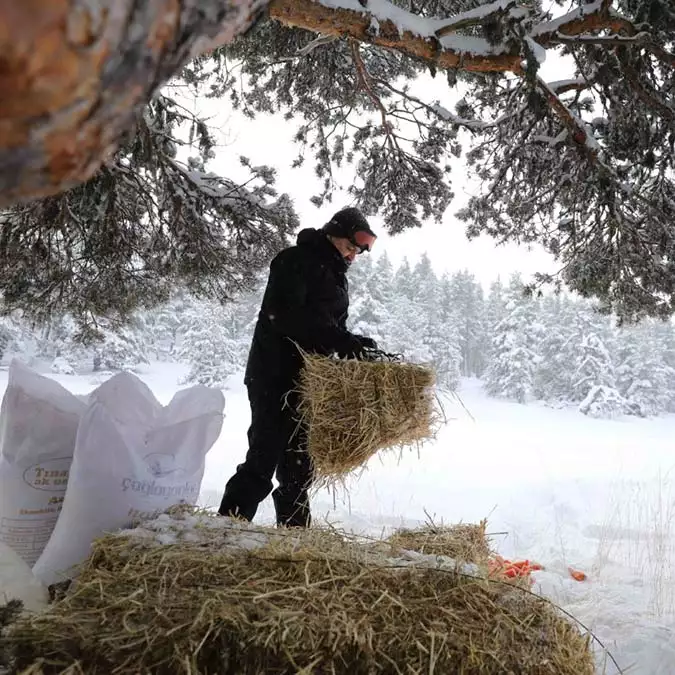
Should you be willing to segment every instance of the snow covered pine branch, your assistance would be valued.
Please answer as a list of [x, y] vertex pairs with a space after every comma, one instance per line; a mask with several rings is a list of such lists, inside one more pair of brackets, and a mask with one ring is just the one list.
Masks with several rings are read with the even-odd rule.
[[[287, 25], [317, 32], [327, 36], [348, 37], [378, 46], [394, 49], [412, 57], [432, 63], [434, 68], [461, 70], [473, 72], [511, 72], [524, 76], [528, 73], [528, 55], [542, 63], [546, 57], [546, 50], [564, 44], [574, 43], [622, 45], [636, 43], [652, 46], [654, 56], [672, 64], [674, 56], [652, 41], [648, 32], [642, 32], [627, 18], [612, 9], [613, 0], [596, 0], [553, 20], [549, 20], [533, 10], [512, 0], [497, 0], [444, 19], [420, 16], [404, 9], [387, 0], [273, 0], [269, 9], [271, 17]], [[558, 93], [541, 80], [536, 84], [575, 142], [585, 146], [583, 154], [592, 159], [597, 148], [588, 138], [587, 130], [558, 98]], [[477, 26], [485, 28], [493, 19], [511, 27], [511, 31], [484, 37], [462, 34], [457, 31]], [[584, 86], [576, 79], [574, 90], [592, 86], [590, 80]]]
[[[132, 126], [134, 112], [179, 66], [197, 54], [227, 42], [246, 30], [267, 3], [263, 0], [149, 0], [141, 4], [126, 0], [35, 0], [29, 3], [3, 3], [0, 9], [0, 48], [3, 54], [2, 99], [0, 106], [0, 204], [54, 194], [91, 177], [101, 164], [117, 147], [122, 134]], [[528, 44], [536, 58], [543, 59], [546, 49], [575, 39], [580, 42], [641, 40], [652, 47], [655, 58], [672, 62], [673, 55], [612, 9], [612, 0], [597, 0], [554, 20], [546, 20], [533, 10], [509, 0], [499, 0], [467, 10], [447, 19], [417, 15], [385, 0], [274, 0], [269, 7], [270, 16], [284, 24], [335, 37], [346, 37], [392, 49], [433, 64], [435, 68], [485, 72], [526, 72], [523, 44]], [[483, 37], [458, 33], [476, 26], [486, 27], [490, 22], [511, 28]], [[575, 139], [585, 139], [585, 130], [580, 126], [571, 133]], [[550, 90], [546, 91], [554, 109], [561, 110]], [[562, 113], [566, 126], [574, 126], [574, 120]]]

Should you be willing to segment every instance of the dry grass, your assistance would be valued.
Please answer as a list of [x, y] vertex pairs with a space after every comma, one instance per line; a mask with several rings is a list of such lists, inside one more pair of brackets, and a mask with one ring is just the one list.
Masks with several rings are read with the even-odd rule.
[[397, 362], [377, 361], [340, 360], [314, 355], [305, 354], [299, 389], [301, 420], [307, 432], [307, 449], [313, 460], [317, 482], [324, 484], [340, 480], [354, 470], [362, 467], [377, 452], [384, 449], [398, 449], [416, 444], [433, 436], [437, 418], [433, 387], [435, 383], [434, 372], [427, 366]]
[[675, 483], [670, 473], [663, 474], [659, 472], [648, 480], [630, 480], [617, 482], [611, 488], [604, 522], [600, 525], [587, 527], [587, 534], [598, 539], [598, 547], [592, 572], [595, 578], [602, 579], [605, 575], [607, 566], [621, 565], [642, 582], [642, 586], [650, 610], [656, 617], [667, 617], [675, 615]]
[[459, 524], [448, 526], [429, 524], [417, 529], [401, 529], [392, 534], [386, 541], [393, 546], [401, 549], [417, 551], [424, 554], [449, 557], [462, 562], [469, 562], [485, 566], [492, 554], [486, 535], [487, 520], [483, 520], [478, 524]]
[[[46, 673], [199, 675], [326, 674], [342, 675], [415, 674], [436, 675], [592, 675], [594, 666], [587, 639], [546, 601], [519, 589], [463, 574], [452, 560], [418, 554], [400, 557], [389, 543], [362, 544], [332, 530], [275, 531], [202, 515], [174, 514], [169, 527], [177, 543], [159, 545], [152, 534], [144, 540], [132, 535], [103, 537], [66, 596], [41, 615], [21, 620], [10, 635], [18, 667]], [[197, 526], [181, 529], [190, 518], [199, 520]]]

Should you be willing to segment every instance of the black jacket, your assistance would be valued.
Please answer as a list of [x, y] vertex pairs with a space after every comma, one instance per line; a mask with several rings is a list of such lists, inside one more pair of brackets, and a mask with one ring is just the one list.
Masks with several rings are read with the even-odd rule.
[[246, 371], [245, 383], [290, 390], [302, 366], [302, 359], [297, 347], [309, 352], [327, 355], [332, 353], [349, 354], [359, 350], [360, 340], [346, 329], [349, 301], [346, 273], [348, 265], [335, 247], [321, 230], [305, 229], [298, 234], [297, 245], [280, 252], [271, 263], [269, 277], [255, 329]]

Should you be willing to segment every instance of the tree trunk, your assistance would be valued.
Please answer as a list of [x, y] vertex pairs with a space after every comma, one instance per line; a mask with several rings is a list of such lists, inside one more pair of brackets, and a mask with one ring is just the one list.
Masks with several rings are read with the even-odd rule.
[[247, 29], [267, 0], [12, 0], [0, 2], [0, 206], [63, 191], [91, 177], [104, 161], [117, 149], [122, 134], [132, 126], [134, 113], [149, 99], [155, 89], [190, 58], [218, 44], [224, 44]]

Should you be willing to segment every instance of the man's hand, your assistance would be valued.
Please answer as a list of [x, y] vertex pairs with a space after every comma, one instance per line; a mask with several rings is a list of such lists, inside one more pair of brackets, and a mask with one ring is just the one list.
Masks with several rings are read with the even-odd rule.
[[345, 344], [337, 353], [340, 358], [352, 358], [361, 359], [365, 357], [365, 350], [377, 350], [378, 347], [376, 341], [369, 337], [352, 334], [349, 334]]
[[360, 342], [363, 349], [376, 350], [378, 346], [375, 340], [369, 337], [363, 336], [356, 336]]

